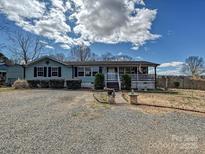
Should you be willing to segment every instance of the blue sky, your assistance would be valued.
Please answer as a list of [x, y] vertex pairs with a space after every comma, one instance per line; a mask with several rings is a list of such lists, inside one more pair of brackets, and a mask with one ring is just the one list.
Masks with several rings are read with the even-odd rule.
[[[205, 42], [204, 44], [205, 36], [205, 10], [204, 8], [205, 4], [204, 0], [179, 0], [145, 0], [142, 6], [142, 0], [131, 0], [134, 2], [135, 8], [130, 10], [147, 8], [149, 10], [142, 12], [142, 19], [135, 17], [133, 20], [141, 19], [138, 24], [133, 21], [129, 21], [128, 25], [136, 24], [135, 28], [126, 27], [123, 20], [129, 19], [123, 14], [118, 14], [118, 8], [107, 6], [108, 2], [107, 0], [103, 1], [99, 0], [99, 5], [103, 5], [105, 9], [99, 10], [99, 17], [99, 21], [105, 21], [105, 23], [100, 23], [103, 27], [96, 29], [89, 29], [89, 27], [95, 27], [97, 26], [84, 20], [85, 17], [95, 20], [94, 16], [82, 14], [85, 10], [81, 9], [75, 18], [79, 21], [80, 26], [76, 28], [83, 37], [80, 37], [77, 41], [79, 42], [83, 40], [85, 43], [89, 43], [92, 51], [98, 54], [102, 54], [108, 52], [115, 54], [126, 54], [132, 56], [133, 58], [147, 60], [163, 64], [159, 71], [173, 73], [180, 73], [178, 71], [183, 61], [189, 56], [200, 56], [205, 58]], [[4, 0], [0, 4], [0, 13], [0, 24], [7, 22], [9, 26], [9, 29], [13, 31], [21, 29], [25, 29], [29, 31], [34, 35], [39, 35], [44, 40], [48, 42], [48, 46], [52, 46], [54, 49], [47, 48], [46, 50], [51, 53], [62, 52], [67, 54], [70, 50], [62, 47], [62, 41], [65, 40], [56, 41], [55, 39], [59, 37], [57, 32], [55, 38], [51, 38], [49, 34], [41, 35], [40, 31], [33, 31], [32, 28], [40, 28], [38, 27], [31, 27], [34, 25], [30, 25], [26, 28], [22, 26], [22, 20], [17, 18], [12, 14], [16, 6], [11, 6], [8, 4], [15, 0], [9, 2]], [[46, 20], [40, 16], [42, 8], [39, 4], [39, 8], [31, 9], [26, 18], [38, 18], [41, 20]], [[70, 16], [70, 12], [62, 9], [59, 0], [50, 0], [51, 4], [56, 4], [54, 8], [58, 8], [58, 16], [65, 14], [65, 17]], [[107, 10], [109, 15], [109, 8], [113, 11], [113, 18], [110, 17], [111, 23], [106, 23], [107, 18], [101, 18], [101, 14], [105, 16], [103, 11]], [[142, 32], [144, 40], [135, 38], [135, 34], [141, 36], [137, 33], [139, 24], [144, 25]], [[67, 25], [62, 22], [62, 29], [58, 27], [57, 31], [64, 33], [63, 29], [65, 29], [68, 25], [72, 30], [73, 24], [69, 18]], [[26, 5], [32, 7], [38, 6], [30, 3], [24, 0], [18, 0], [14, 2], [21, 4], [22, 6]], [[1, 34], [0, 42], [8, 43], [7, 34]], [[25, 18], [25, 13], [21, 9], [17, 9], [18, 17]], [[119, 24], [123, 24], [118, 28], [124, 33], [114, 35], [116, 29]], [[123, 4], [127, 0], [113, 0], [113, 5], [117, 4], [118, 2]], [[84, 5], [89, 8], [91, 5], [89, 0], [86, 4], [75, 4], [81, 7]], [[66, 47], [70, 46], [71, 43], [65, 39]], [[85, 41], [85, 36], [89, 35], [89, 42]], [[126, 29], [130, 28], [134, 32], [131, 34]], [[132, 47], [139, 47], [138, 50], [133, 50]], [[9, 52], [5, 50], [3, 52], [9, 56]], [[151, 29], [146, 27], [151, 23]], [[71, 6], [69, 4], [67, 8], [69, 10]], [[113, 39], [113, 37], [119, 37], [119, 39]], [[84, 29], [88, 28], [87, 34]], [[150, 33], [145, 35], [146, 30]], [[48, 22], [51, 19], [47, 16]], [[105, 35], [108, 31], [111, 32]], [[153, 36], [148, 35], [153, 33]], [[103, 31], [103, 34], [99, 33]]]

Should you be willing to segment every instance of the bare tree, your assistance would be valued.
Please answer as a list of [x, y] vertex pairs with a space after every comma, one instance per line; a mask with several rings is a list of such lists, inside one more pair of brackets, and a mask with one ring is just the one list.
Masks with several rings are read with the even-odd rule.
[[75, 58], [76, 58], [77, 61], [86, 61], [90, 60], [90, 59], [92, 55], [92, 54], [89, 47], [84, 45], [83, 43], [82, 45], [80, 45], [76, 46], [71, 49], [71, 55]]
[[57, 53], [55, 54], [51, 54], [50, 56], [60, 61], [65, 61], [66, 59], [66, 58], [65, 54], [61, 53]]
[[41, 41], [38, 37], [32, 36], [30, 33], [21, 31], [14, 34], [9, 37], [12, 43], [12, 45], [9, 49], [11, 50], [15, 57], [15, 61], [17, 61], [26, 64], [30, 61], [31, 61], [39, 57], [43, 48], [45, 47], [45, 43]]
[[104, 61], [112, 61], [114, 58], [114, 56], [109, 52], [106, 53], [101, 56], [101, 59]]
[[205, 70], [204, 61], [202, 57], [195, 56], [192, 56], [188, 57], [185, 61], [185, 63], [182, 68], [182, 72], [185, 74], [190, 75], [194, 78], [198, 78], [199, 77], [204, 73], [205, 73]]
[[0, 61], [1, 63], [10, 64], [12, 63], [10, 59], [5, 56], [4, 54], [0, 52]]
[[[7, 26], [5, 25], [0, 25], [0, 32], [6, 32], [7, 28]], [[6, 45], [5, 44], [0, 42], [0, 47], [1, 49], [6, 47]]]

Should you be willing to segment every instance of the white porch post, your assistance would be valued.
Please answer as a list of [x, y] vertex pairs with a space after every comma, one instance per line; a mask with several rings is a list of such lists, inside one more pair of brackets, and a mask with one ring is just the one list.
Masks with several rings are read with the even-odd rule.
[[102, 67], [102, 73], [104, 74], [105, 82], [105, 86], [107, 89], [107, 67]]
[[137, 82], [139, 79], [139, 72], [138, 74], [139, 70], [139, 66], [137, 66]]
[[117, 67], [117, 71], [118, 79], [119, 86], [119, 90], [121, 90], [121, 82], [119, 72], [120, 72], [119, 67]]

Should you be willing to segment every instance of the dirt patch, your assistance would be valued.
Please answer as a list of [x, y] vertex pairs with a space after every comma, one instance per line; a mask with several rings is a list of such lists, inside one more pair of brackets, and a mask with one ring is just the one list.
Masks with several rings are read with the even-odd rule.
[[155, 93], [150, 93], [148, 92], [139, 94], [139, 103], [143, 104], [154, 105], [164, 106], [169, 107], [185, 109], [190, 110], [194, 110], [198, 111], [205, 112], [205, 91], [191, 90], [174, 90], [178, 93], [173, 94]]
[[0, 93], [3, 92], [10, 92], [16, 90], [14, 88], [10, 87], [0, 87]]
[[134, 110], [142, 112], [146, 114], [152, 114], [161, 116], [162, 115], [173, 112], [173, 110], [169, 109], [158, 108], [145, 106], [131, 106], [130, 108]]
[[[205, 114], [205, 91], [193, 90], [189, 90], [173, 89], [169, 91], [154, 91], [138, 92], [139, 95], [137, 109], [138, 109], [146, 113], [158, 114], [176, 111], [182, 111], [190, 112], [194, 113]], [[127, 93], [123, 93], [122, 96], [127, 102], [128, 97]], [[136, 107], [131, 107], [134, 108]]]

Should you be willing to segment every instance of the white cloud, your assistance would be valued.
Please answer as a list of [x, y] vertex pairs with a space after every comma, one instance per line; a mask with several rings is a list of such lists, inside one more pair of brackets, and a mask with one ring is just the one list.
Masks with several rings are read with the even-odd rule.
[[119, 55], [119, 56], [123, 54], [124, 53], [120, 52], [116, 54]]
[[53, 46], [47, 45], [46, 44], [45, 48], [52, 49], [53, 51], [54, 47]]
[[182, 68], [182, 67], [184, 63], [184, 62], [177, 61], [173, 61], [171, 62], [163, 63], [159, 66], [158, 70], [158, 74], [161, 75], [183, 75], [182, 70], [181, 72]]
[[184, 63], [185, 62], [181, 62], [173, 61], [174, 62], [162, 63], [159, 67], [163, 68], [164, 67], [178, 67], [183, 65]]
[[70, 46], [66, 44], [61, 44], [60, 46], [65, 49], [70, 49]]
[[[131, 42], [134, 50], [136, 50], [150, 40], [155, 40], [161, 36], [150, 33], [152, 22], [155, 18], [158, 10], [152, 10], [144, 8], [136, 8], [136, 5], [145, 5], [143, 0], [51, 0], [47, 2], [36, 0], [2, 0], [0, 3], [0, 12], [1, 12], [7, 15], [8, 19], [14, 21], [19, 26], [26, 30], [53, 40], [58, 43], [65, 44], [63, 46], [67, 48], [80, 43], [84, 43], [89, 45], [95, 42], [108, 43], [113, 44], [123, 42]], [[73, 29], [70, 24], [72, 22]], [[76, 35], [76, 38], [71, 36]]]
[[[78, 9], [74, 16], [77, 20], [77, 25], [74, 29], [75, 32], [81, 35], [81, 40], [88, 40], [92, 43], [95, 42], [110, 43], [110, 44], [122, 42], [131, 42], [133, 45], [135, 50], [146, 43], [146, 41], [150, 40], [154, 40], [160, 37], [159, 35], [151, 34], [150, 31], [152, 23], [156, 16], [157, 10], [151, 10], [143, 8], [141, 9], [134, 9], [134, 3], [143, 1], [131, 1], [121, 0], [97, 0], [99, 1], [93, 0], [85, 0], [79, 4]], [[133, 9], [132, 10], [130, 5], [133, 5]]]
[[45, 10], [45, 3], [41, 2], [40, 2], [37, 0], [1, 0], [0, 3], [0, 8], [1, 12], [5, 13], [8, 17], [11, 21], [12, 20], [20, 22], [18, 19], [29, 18], [38, 18], [42, 16]]
[[176, 76], [183, 75], [183, 74], [179, 69], [175, 69], [173, 70], [158, 70], [157, 73], [159, 75], [167, 75]]
[[67, 22], [67, 18], [65, 14], [65, 13], [69, 8], [68, 2], [64, 5], [63, 1], [59, 0], [52, 0], [51, 2], [51, 6], [48, 11], [46, 7], [46, 3], [42, 2], [40, 2], [37, 0], [12, 0], [10, 1], [0, 1], [0, 11], [6, 14], [8, 18], [9, 19], [16, 22], [17, 25], [21, 27], [25, 30], [35, 33], [35, 34], [43, 36], [61, 43], [72, 44], [73, 40], [66, 34], [71, 31], [71, 30], [70, 26], [65, 22]]
[[140, 60], [144, 60], [143, 59], [141, 56], [137, 56], [136, 59]]

